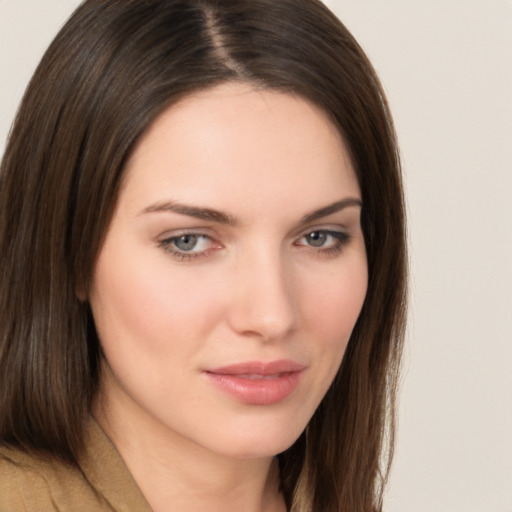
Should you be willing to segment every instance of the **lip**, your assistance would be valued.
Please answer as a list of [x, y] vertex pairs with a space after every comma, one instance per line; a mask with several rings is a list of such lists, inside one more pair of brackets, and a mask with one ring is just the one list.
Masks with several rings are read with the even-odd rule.
[[251, 361], [205, 370], [203, 372], [210, 382], [226, 394], [245, 404], [256, 405], [270, 405], [278, 403], [286, 399], [297, 389], [303, 372], [306, 367], [302, 364], [289, 360], [279, 360], [269, 362]]

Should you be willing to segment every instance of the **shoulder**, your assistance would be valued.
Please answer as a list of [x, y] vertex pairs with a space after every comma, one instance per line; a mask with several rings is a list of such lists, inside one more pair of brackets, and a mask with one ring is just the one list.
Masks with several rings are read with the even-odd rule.
[[43, 476], [44, 472], [39, 461], [20, 451], [15, 449], [0, 447], [0, 512], [21, 511], [27, 511], [32, 507], [35, 511], [39, 508], [48, 508], [50, 496], [48, 486]]
[[116, 448], [98, 424], [91, 417], [84, 429], [84, 445], [78, 467], [71, 466], [51, 458], [0, 445], [0, 512], [89, 512], [93, 510], [97, 512], [151, 512], [151, 508], [136, 483]]
[[111, 510], [110, 508], [98, 507], [97, 494], [90, 487], [80, 470], [55, 460], [27, 453], [20, 450], [0, 446], [0, 512], [47, 512], [61, 510], [86, 511], [95, 506], [94, 510]]

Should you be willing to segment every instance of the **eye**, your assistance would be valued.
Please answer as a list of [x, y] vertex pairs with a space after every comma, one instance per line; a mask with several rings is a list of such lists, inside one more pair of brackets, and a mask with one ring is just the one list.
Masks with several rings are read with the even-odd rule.
[[203, 238], [205, 238], [204, 236], [200, 236], [192, 234], [186, 234], [181, 236], [172, 238], [171, 242], [178, 250], [187, 252], [194, 251], [200, 243], [200, 239], [204, 244]]
[[305, 239], [310, 246], [315, 247], [322, 247], [329, 241], [329, 237], [332, 237], [332, 235], [324, 231], [314, 231], [305, 235]]
[[317, 250], [317, 252], [324, 254], [331, 254], [333, 255], [339, 253], [345, 244], [349, 241], [350, 237], [346, 232], [331, 230], [313, 230], [300, 237], [296, 244], [297, 245]]
[[163, 248], [165, 252], [170, 254], [176, 259], [180, 261], [189, 260], [208, 255], [210, 251], [220, 247], [218, 243], [217, 245], [209, 236], [203, 234], [189, 233], [185, 233], [167, 238], [159, 242], [159, 246]]

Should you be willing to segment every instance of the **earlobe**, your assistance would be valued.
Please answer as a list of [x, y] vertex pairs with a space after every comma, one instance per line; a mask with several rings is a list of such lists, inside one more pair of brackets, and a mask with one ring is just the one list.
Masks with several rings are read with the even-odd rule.
[[76, 297], [79, 301], [83, 303], [88, 301], [88, 294], [86, 290], [86, 287], [82, 284], [77, 284], [75, 287], [74, 292]]
[[83, 303], [86, 302], [87, 302], [87, 295], [81, 290], [77, 290], [75, 293], [75, 294], [79, 301]]

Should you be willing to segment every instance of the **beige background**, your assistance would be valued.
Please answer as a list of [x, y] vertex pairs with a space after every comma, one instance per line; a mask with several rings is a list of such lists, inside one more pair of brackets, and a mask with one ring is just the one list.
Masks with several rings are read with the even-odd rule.
[[[402, 147], [409, 207], [412, 278], [410, 325], [403, 383], [398, 449], [385, 506], [387, 512], [512, 512], [512, 60], [512, 2], [508, 0], [335, 0], [327, 1], [362, 44], [380, 74], [391, 103]], [[74, 0], [0, 0], [0, 155], [12, 119], [25, 86], [45, 47], [78, 1]]]

